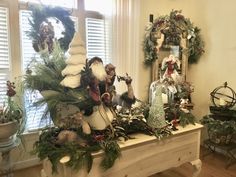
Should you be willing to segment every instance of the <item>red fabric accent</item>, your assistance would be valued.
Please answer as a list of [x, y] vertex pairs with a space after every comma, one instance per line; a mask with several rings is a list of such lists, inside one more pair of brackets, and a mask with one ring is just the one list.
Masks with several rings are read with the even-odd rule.
[[174, 63], [173, 65], [171, 61], [170, 61], [167, 63], [168, 67], [167, 65], [168, 70], [167, 71], [167, 75], [171, 76], [169, 75], [173, 74], [174, 68]]

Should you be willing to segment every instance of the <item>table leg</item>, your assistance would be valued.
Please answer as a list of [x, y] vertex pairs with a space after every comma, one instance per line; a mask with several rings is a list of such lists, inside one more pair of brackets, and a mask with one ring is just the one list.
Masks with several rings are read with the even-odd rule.
[[43, 168], [41, 171], [41, 177], [47, 177], [47, 174], [46, 176], [45, 172]]
[[202, 163], [200, 159], [197, 159], [197, 160], [190, 162], [194, 168], [194, 171], [192, 177], [198, 177], [201, 171]]

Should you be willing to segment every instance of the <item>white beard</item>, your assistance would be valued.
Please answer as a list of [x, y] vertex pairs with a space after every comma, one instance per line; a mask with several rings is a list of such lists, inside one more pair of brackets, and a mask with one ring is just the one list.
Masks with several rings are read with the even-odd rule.
[[100, 63], [96, 62], [93, 62], [95, 63], [92, 63], [90, 67], [92, 70], [93, 75], [100, 81], [105, 81], [107, 74], [105, 70], [105, 66], [104, 68], [103, 63], [99, 62]]

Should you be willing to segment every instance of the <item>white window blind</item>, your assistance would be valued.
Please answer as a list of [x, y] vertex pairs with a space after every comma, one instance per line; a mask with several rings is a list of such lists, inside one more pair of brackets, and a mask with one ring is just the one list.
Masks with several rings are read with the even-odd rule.
[[10, 62], [9, 40], [8, 27], [8, 21], [9, 23], [8, 16], [8, 8], [2, 7], [0, 7], [0, 106], [2, 106], [5, 100], [6, 96], [6, 82], [8, 79], [9, 78]]
[[[47, 125], [51, 125], [50, 119], [49, 117], [45, 117], [44, 114], [46, 108], [45, 106], [37, 107], [33, 105], [39, 99], [43, 96], [37, 91], [31, 92], [33, 91], [26, 90], [24, 96], [24, 100], [26, 112], [27, 121], [26, 125], [26, 129], [29, 131], [33, 131], [41, 128], [46, 126]], [[30, 27], [29, 20], [27, 20], [31, 18], [31, 11], [27, 10], [21, 10], [20, 13], [20, 19], [21, 39], [21, 45], [23, 62], [22, 65], [24, 72], [26, 71], [27, 67], [29, 67], [31, 62], [34, 60], [41, 62], [41, 59], [39, 56], [34, 50], [32, 46], [32, 39], [29, 38], [26, 34], [26, 32], [30, 30]], [[77, 17], [71, 17], [71, 18], [75, 23], [75, 28], [77, 28], [77, 21], [78, 21]], [[57, 34], [61, 34], [61, 33], [60, 29], [55, 28], [55, 34], [57, 37]]]
[[87, 56], [89, 58], [91, 58], [96, 56], [102, 58], [102, 59], [105, 64], [108, 63], [109, 63], [110, 59], [109, 50], [109, 39], [107, 33], [105, 22], [105, 20], [103, 19], [90, 18], [86, 18], [86, 38]]
[[[44, 113], [45, 107], [46, 106], [42, 106], [38, 107], [33, 105], [40, 97], [41, 99], [41, 94], [37, 91], [33, 91], [25, 90], [24, 97], [24, 103], [26, 115], [27, 122], [26, 123], [26, 130], [31, 131], [33, 131], [46, 126], [50, 124], [50, 119], [46, 117], [45, 116], [43, 120], [42, 118]], [[29, 38], [26, 34], [26, 32], [30, 30], [29, 20], [27, 19], [31, 18], [31, 11], [25, 10], [21, 10], [20, 13], [20, 19], [21, 39], [22, 60], [23, 61], [22, 66], [25, 74], [25, 70], [30, 66], [30, 64], [33, 60], [40, 61], [40, 57], [39, 56], [34, 50], [32, 46], [32, 39]]]

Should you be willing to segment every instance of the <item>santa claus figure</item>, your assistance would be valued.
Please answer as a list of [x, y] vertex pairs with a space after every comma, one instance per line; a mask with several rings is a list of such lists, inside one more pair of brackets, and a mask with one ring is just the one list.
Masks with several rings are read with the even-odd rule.
[[[125, 81], [128, 91], [120, 95], [116, 93], [114, 83], [116, 76], [115, 67], [111, 64], [109, 64], [104, 67], [102, 59], [98, 57], [94, 57], [88, 61], [88, 65], [92, 72], [89, 80], [90, 80], [88, 84], [89, 94], [96, 104], [92, 109], [91, 114], [84, 116], [86, 121], [88, 122], [93, 129], [101, 130], [105, 128], [110, 125], [114, 117], [112, 109], [117, 105], [128, 108], [135, 102], [135, 98], [133, 90], [131, 83], [133, 79], [127, 75], [124, 77], [119, 77], [120, 79]], [[83, 80], [83, 77], [80, 78]]]

